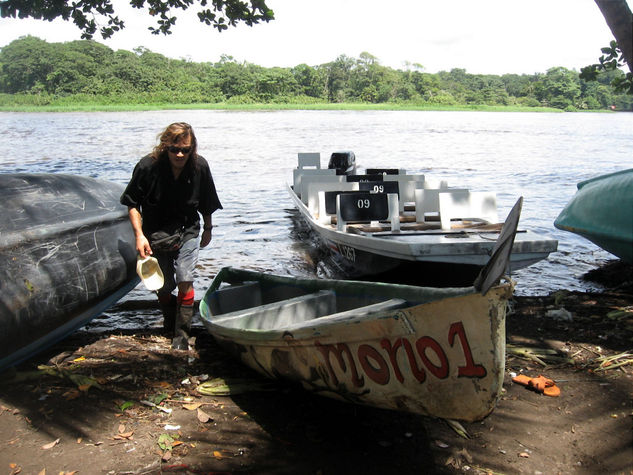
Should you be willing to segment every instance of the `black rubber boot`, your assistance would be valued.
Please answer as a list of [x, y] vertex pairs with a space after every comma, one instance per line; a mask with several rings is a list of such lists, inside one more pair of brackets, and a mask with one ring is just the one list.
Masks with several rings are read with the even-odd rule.
[[188, 342], [191, 325], [193, 317], [194, 308], [193, 305], [179, 305], [177, 308], [174, 337], [172, 341], [172, 349], [183, 350], [188, 350], [189, 348]]
[[160, 303], [160, 307], [163, 315], [163, 334], [168, 337], [173, 337], [176, 320], [177, 308], [177, 299], [175, 295], [171, 295], [171, 299], [169, 303], [165, 304]]

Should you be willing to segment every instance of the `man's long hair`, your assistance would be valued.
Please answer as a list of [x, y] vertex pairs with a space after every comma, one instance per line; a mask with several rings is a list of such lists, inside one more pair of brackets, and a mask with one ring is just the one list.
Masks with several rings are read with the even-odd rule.
[[191, 150], [189, 158], [194, 162], [197, 155], [197, 140], [192, 127], [188, 123], [182, 122], [171, 123], [166, 129], [157, 136], [158, 144], [155, 146], [150, 155], [156, 160], [163, 158], [167, 158], [167, 150], [169, 146], [174, 145], [181, 140], [190, 137], [191, 139]]

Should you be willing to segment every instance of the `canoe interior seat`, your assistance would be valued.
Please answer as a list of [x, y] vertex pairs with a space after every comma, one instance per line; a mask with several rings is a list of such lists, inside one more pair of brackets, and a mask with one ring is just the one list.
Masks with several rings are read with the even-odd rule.
[[218, 315], [218, 318], [214, 318], [213, 322], [219, 325], [230, 328], [255, 330], [259, 329], [264, 330], [279, 329], [295, 323], [313, 319], [325, 315], [333, 314], [336, 310], [336, 296], [333, 290], [322, 290], [317, 292], [296, 297], [289, 299], [253, 307], [224, 314]]
[[240, 285], [234, 285], [219, 289], [214, 295], [214, 298], [207, 303], [212, 314], [217, 315], [229, 313], [245, 308], [258, 306], [262, 304], [262, 296], [259, 282], [255, 281], [247, 281]]
[[379, 302], [361, 307], [355, 308], [345, 311], [339, 312], [324, 316], [318, 319], [318, 323], [323, 323], [328, 320], [338, 320], [350, 318], [351, 319], [358, 317], [363, 317], [374, 313], [398, 309], [406, 307], [408, 304], [406, 300], [398, 298], [395, 298]]

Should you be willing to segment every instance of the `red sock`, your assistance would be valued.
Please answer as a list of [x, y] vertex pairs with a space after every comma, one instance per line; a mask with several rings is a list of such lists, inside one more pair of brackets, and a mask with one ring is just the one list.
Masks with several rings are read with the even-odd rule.
[[179, 292], [177, 297], [179, 305], [190, 306], [194, 305], [194, 299], [195, 293], [193, 289], [188, 292], [184, 294], [183, 294]]

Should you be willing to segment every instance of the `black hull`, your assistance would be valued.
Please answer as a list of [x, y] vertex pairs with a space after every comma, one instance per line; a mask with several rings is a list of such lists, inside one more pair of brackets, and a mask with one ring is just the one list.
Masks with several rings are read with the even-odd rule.
[[116, 184], [84, 177], [50, 174], [0, 174], [0, 190], [3, 221], [0, 226], [0, 322], [3, 330], [0, 336], [0, 370], [17, 363], [56, 342], [98, 315], [133, 288], [138, 282], [135, 271], [136, 254], [133, 233], [127, 217], [127, 209], [118, 203], [123, 188]]
[[453, 287], [470, 286], [481, 270], [482, 266], [462, 264], [453, 264], [441, 262], [424, 262], [395, 259], [356, 249], [353, 249], [353, 261], [347, 258], [352, 251], [346, 246], [342, 247], [332, 243], [328, 243], [327, 247], [335, 257], [336, 265], [346, 278], [364, 281], [375, 281], [422, 286], [439, 287]]

